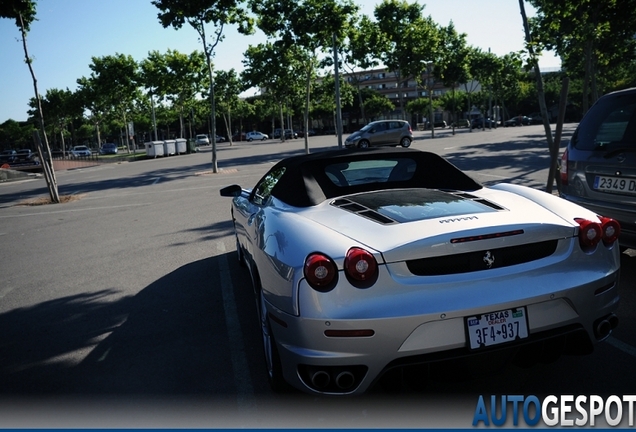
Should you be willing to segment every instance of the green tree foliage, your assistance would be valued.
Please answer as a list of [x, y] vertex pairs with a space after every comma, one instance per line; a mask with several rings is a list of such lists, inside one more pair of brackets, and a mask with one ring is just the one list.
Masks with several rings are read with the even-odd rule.
[[[215, 47], [225, 38], [223, 32], [226, 25], [236, 25], [241, 34], [250, 34], [253, 30], [253, 19], [249, 16], [243, 6], [243, 2], [235, 0], [153, 0], [152, 3], [161, 11], [158, 15], [159, 20], [164, 27], [172, 26], [177, 29], [182, 28], [187, 22], [197, 33], [203, 46], [207, 64], [210, 91], [209, 96], [211, 111], [211, 132], [213, 173], [218, 172], [216, 145], [216, 114], [214, 88], [213, 59]], [[212, 41], [208, 42], [208, 35], [206, 31], [206, 25], [212, 25], [214, 29], [211, 36]]]
[[533, 41], [539, 49], [543, 48], [553, 50], [560, 56], [569, 76], [581, 80], [582, 84], [581, 105], [584, 112], [604, 92], [617, 88], [626, 76], [624, 72], [631, 66], [636, 58], [636, 10], [633, 0], [529, 0], [537, 11], [536, 16], [530, 20], [532, 29]]
[[353, 24], [348, 27], [346, 42], [342, 47], [341, 59], [343, 58], [342, 65], [348, 72], [349, 75], [352, 79], [351, 84], [355, 86], [357, 94], [362, 122], [366, 123], [362, 85], [364, 81], [365, 71], [377, 67], [379, 64], [380, 51], [379, 50], [381, 35], [378, 27], [367, 15], [362, 15]]
[[[130, 55], [116, 54], [102, 57], [93, 57], [92, 62], [89, 66], [92, 72], [88, 78], [81, 77], [78, 81], [81, 95], [85, 103], [85, 107], [92, 112], [94, 122], [97, 126], [107, 116], [120, 122], [120, 127], [126, 128], [128, 123], [127, 116], [133, 105], [133, 101], [140, 96], [139, 88], [140, 78], [138, 63]], [[101, 145], [101, 137], [98, 130], [98, 145]], [[129, 151], [129, 141], [125, 140]]]
[[294, 100], [303, 92], [304, 62], [301, 60], [306, 53], [302, 48], [296, 46], [286, 47], [281, 43], [266, 43], [248, 47], [243, 59], [244, 71], [240, 74], [245, 86], [260, 88], [267, 94], [271, 101], [278, 106], [281, 128], [284, 128], [283, 110], [285, 105], [292, 105]]
[[31, 123], [21, 124], [15, 120], [9, 119], [0, 125], [0, 145], [2, 149], [11, 149], [28, 148], [28, 143], [32, 142], [33, 126]]
[[203, 84], [207, 82], [207, 68], [204, 54], [199, 51], [195, 51], [188, 55], [170, 49], [164, 54], [154, 51], [150, 52], [147, 58], [140, 63], [141, 72], [140, 79], [146, 89], [160, 100], [167, 100], [177, 110], [180, 127], [180, 137], [185, 139], [185, 119], [193, 107], [195, 99], [203, 90]]
[[[343, 40], [349, 21], [359, 8], [350, 0], [250, 0], [250, 6], [258, 18], [257, 25], [268, 37], [276, 39], [281, 46], [281, 52], [293, 48], [304, 51], [297, 58], [304, 70], [305, 82], [305, 104], [303, 128], [307, 131], [310, 103], [311, 85], [316, 73], [319, 52], [327, 51], [334, 45], [334, 40], [339, 41]], [[305, 152], [309, 152], [307, 137], [305, 135]]]
[[[420, 5], [417, 1], [411, 2], [404, 0], [384, 0], [375, 7], [374, 14], [380, 30], [381, 38], [378, 49], [381, 54], [381, 59], [390, 71], [395, 73], [397, 88], [402, 87], [412, 77], [420, 78], [427, 65], [438, 57], [439, 49], [439, 30], [432, 18], [423, 16], [424, 5]], [[404, 114], [403, 92], [399, 90], [400, 111]]]
[[[69, 134], [67, 128], [73, 120], [83, 117], [81, 107], [77, 102], [76, 95], [68, 89], [63, 90], [54, 88], [47, 90], [46, 95], [41, 99], [42, 109], [47, 115], [48, 120], [47, 125], [53, 139], [54, 146], [59, 147], [66, 151], [65, 137]], [[37, 115], [37, 102], [33, 97], [29, 103], [31, 108], [30, 115]], [[60, 145], [57, 144], [58, 135], [60, 139]]]
[[216, 93], [218, 110], [223, 118], [231, 145], [232, 145], [232, 134], [230, 133], [233, 129], [232, 124], [232, 113], [234, 112], [237, 116], [242, 117], [248, 116], [251, 110], [246, 107], [251, 104], [240, 100], [239, 95], [243, 89], [243, 84], [235, 70], [232, 69], [228, 71], [218, 71], [216, 78]]
[[[454, 96], [455, 90], [458, 85], [462, 83], [466, 83], [470, 78], [470, 66], [469, 57], [471, 51], [466, 42], [466, 34], [457, 32], [452, 22], [446, 27], [442, 27], [439, 32], [440, 38], [439, 55], [435, 63], [435, 75], [446, 87], [450, 87]], [[447, 108], [452, 114], [453, 125], [457, 119], [456, 114], [457, 108], [462, 105], [455, 105], [456, 97], [451, 97], [453, 105]]]

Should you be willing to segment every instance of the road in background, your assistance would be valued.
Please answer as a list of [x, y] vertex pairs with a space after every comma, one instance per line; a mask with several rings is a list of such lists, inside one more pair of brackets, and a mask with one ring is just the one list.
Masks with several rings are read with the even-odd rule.
[[[228, 199], [219, 196], [219, 189], [234, 182], [250, 188], [272, 165], [283, 157], [304, 153], [304, 140], [218, 144], [219, 173], [212, 173], [210, 147], [193, 154], [56, 172], [60, 194], [75, 197], [70, 203], [54, 205], [30, 205], [47, 194], [43, 179], [0, 184], [0, 427], [395, 427], [470, 427], [478, 394], [632, 394], [636, 384], [633, 366], [636, 355], [636, 258], [622, 255], [620, 325], [608, 342], [601, 344], [592, 356], [562, 358], [551, 364], [524, 369], [513, 366], [493, 374], [496, 359], [467, 368], [449, 364], [446, 373], [376, 386], [368, 396], [335, 400], [294, 394], [290, 398], [273, 394], [268, 388], [261, 352], [259, 328], [248, 275], [237, 263]], [[437, 152], [484, 184], [508, 181], [545, 189], [549, 159], [541, 125], [480, 131], [437, 129], [433, 140], [429, 132], [416, 131], [412, 147]], [[338, 147], [334, 136], [309, 137], [311, 152]], [[571, 135], [574, 125], [566, 125], [565, 136]]]

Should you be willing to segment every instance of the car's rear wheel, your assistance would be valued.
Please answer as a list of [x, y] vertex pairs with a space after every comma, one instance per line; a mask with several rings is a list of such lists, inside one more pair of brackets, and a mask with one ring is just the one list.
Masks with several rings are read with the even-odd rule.
[[261, 288], [258, 295], [259, 299], [258, 309], [260, 321], [263, 346], [270, 387], [276, 392], [284, 392], [290, 389], [283, 377], [282, 368], [274, 337], [272, 332], [267, 313], [264, 295]]
[[254, 140], [251, 138], [250, 138], [246, 141], [251, 142]]
[[409, 147], [411, 144], [411, 140], [407, 137], [403, 137], [400, 142], [400, 145], [405, 148]]
[[368, 148], [369, 146], [369, 141], [365, 140], [361, 140], [358, 144], [358, 147], [361, 148]]

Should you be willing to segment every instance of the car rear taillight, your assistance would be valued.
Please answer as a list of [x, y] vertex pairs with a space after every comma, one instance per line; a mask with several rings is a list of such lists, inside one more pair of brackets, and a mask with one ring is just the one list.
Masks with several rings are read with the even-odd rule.
[[620, 233], [620, 224], [616, 220], [607, 217], [599, 216], [600, 221], [601, 219], [602, 238], [604, 245], [608, 247], [614, 244], [618, 237]]
[[566, 148], [561, 158], [560, 170], [560, 174], [561, 184], [565, 186], [566, 185], [568, 185], [568, 170], [567, 166], [568, 162], [568, 153], [567, 148]]
[[369, 252], [361, 248], [353, 247], [347, 252], [344, 263], [345, 275], [351, 284], [359, 288], [366, 288], [374, 284], [378, 276], [378, 266], [375, 257]]
[[312, 253], [306, 258], [304, 266], [304, 274], [307, 281], [312, 288], [318, 291], [325, 292], [333, 289], [337, 281], [337, 268], [334, 262], [326, 255], [319, 253]]
[[602, 233], [601, 224], [595, 222], [580, 218], [576, 218], [575, 220], [579, 225], [579, 241], [581, 248], [585, 250], [592, 249], [600, 242], [602, 237]]

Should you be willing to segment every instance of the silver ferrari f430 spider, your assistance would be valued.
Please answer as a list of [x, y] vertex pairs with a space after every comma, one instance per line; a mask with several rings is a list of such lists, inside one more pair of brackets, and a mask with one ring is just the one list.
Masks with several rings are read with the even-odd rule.
[[481, 185], [439, 155], [408, 148], [370, 148], [327, 151], [287, 158], [277, 163], [250, 190], [234, 184], [220, 190], [222, 196], [233, 197], [231, 209], [239, 261], [249, 269], [256, 297], [269, 380], [274, 390], [290, 386], [315, 394], [357, 394], [365, 392], [387, 371], [401, 366], [440, 361], [499, 350], [514, 351], [516, 355], [537, 357], [559, 353], [591, 353], [595, 343], [606, 338], [618, 323], [617, 317], [620, 253], [617, 239], [620, 229], [619, 223], [548, 193], [514, 184]]

